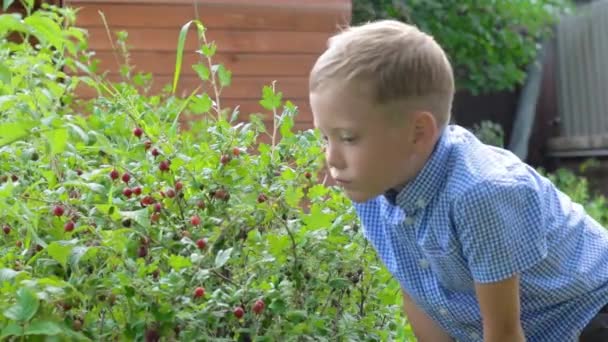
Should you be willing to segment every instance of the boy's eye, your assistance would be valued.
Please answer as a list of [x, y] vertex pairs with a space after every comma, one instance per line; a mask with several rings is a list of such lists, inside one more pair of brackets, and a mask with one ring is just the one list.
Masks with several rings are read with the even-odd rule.
[[344, 136], [342, 137], [341, 138], [341, 139], [343, 142], [350, 143], [354, 142], [356, 139], [355, 137], [351, 136]]

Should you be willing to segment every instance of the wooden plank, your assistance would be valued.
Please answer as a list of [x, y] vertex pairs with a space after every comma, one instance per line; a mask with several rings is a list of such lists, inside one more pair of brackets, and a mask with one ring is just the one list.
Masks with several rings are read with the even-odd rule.
[[[202, 4], [198, 8], [199, 18], [208, 29], [236, 29], [292, 31], [308, 31], [327, 32], [336, 31], [339, 25], [344, 26], [350, 21], [350, 11], [346, 12], [342, 8], [334, 9], [287, 8], [281, 7], [271, 10], [265, 8], [250, 6], [225, 6]], [[171, 28], [179, 28], [195, 16], [195, 10], [192, 3], [180, 5], [166, 3], [152, 4], [135, 4], [131, 2], [119, 4], [99, 3], [72, 4], [82, 6], [77, 17], [77, 27], [104, 27], [99, 11], [103, 13], [110, 27], [118, 26], [127, 28], [138, 27]], [[137, 12], [137, 16], [132, 15]]]
[[[213, 57], [213, 63], [222, 64], [235, 75], [246, 76], [264, 76], [268, 75], [283, 76], [297, 76], [308, 77], [309, 72], [318, 56], [317, 54], [251, 54], [234, 52], [236, 53], [219, 53]], [[135, 71], [150, 72], [156, 75], [172, 75], [174, 70], [176, 55], [176, 51], [135, 51], [131, 53], [131, 64], [135, 66]], [[192, 51], [184, 53], [182, 65], [182, 75], [195, 75], [192, 65], [201, 62], [201, 56]], [[100, 61], [100, 70], [117, 70], [117, 65], [113, 54], [108, 51], [99, 51], [96, 56]]]
[[[284, 7], [301, 9], [310, 8], [335, 9], [341, 9], [346, 12], [351, 12], [351, 0], [308, 0], [304, 1], [298, 0], [198, 0], [197, 3], [201, 5], [243, 6], [264, 7], [269, 7], [273, 9]], [[181, 5], [185, 4], [192, 5], [194, 0], [127, 0], [131, 3], [138, 4], [165, 4], [169, 3], [177, 5]], [[64, 5], [71, 5], [93, 3], [123, 4], [126, 0], [64, 0]]]
[[[290, 53], [321, 53], [326, 47], [326, 41], [333, 34], [329, 32], [299, 32], [277, 31], [248, 31], [226, 30], [214, 30], [207, 33], [208, 42], [215, 41], [219, 52], [228, 52], [271, 53], [275, 52]], [[127, 41], [131, 51], [151, 50], [162, 51], [175, 51], [179, 34], [179, 29], [133, 28], [112, 27], [113, 32], [126, 30], [129, 36]], [[104, 28], [90, 28], [90, 50], [111, 50], [111, 43]], [[194, 50], [201, 48], [193, 28], [186, 40], [185, 49]]]
[[[273, 80], [277, 80], [276, 85], [277, 91], [283, 92], [283, 98], [288, 100], [295, 99], [307, 99], [308, 95], [308, 78], [300, 77], [244, 77], [238, 76], [233, 78], [231, 85], [223, 89], [221, 95], [221, 99], [256, 99], [261, 98], [262, 90], [263, 86], [271, 84]], [[196, 76], [182, 76], [180, 80], [177, 91], [181, 94], [183, 93], [188, 94], [199, 86], [201, 86], [201, 80]], [[172, 84], [172, 76], [159, 76], [153, 78], [153, 83], [150, 90], [151, 94], [155, 94], [160, 93], [165, 86]], [[96, 95], [94, 89], [81, 82], [78, 89], [78, 94], [88, 98]], [[207, 81], [202, 85], [201, 92], [208, 92], [210, 96], [214, 93]], [[113, 82], [118, 82], [122, 78], [117, 74], [110, 74], [107, 79]]]

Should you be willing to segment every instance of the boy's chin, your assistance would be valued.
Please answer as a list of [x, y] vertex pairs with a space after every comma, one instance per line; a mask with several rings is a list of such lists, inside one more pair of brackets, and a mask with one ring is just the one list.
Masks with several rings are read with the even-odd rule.
[[373, 194], [365, 192], [350, 191], [344, 188], [344, 192], [349, 199], [353, 202], [358, 203], [364, 203], [378, 196], [378, 195]]

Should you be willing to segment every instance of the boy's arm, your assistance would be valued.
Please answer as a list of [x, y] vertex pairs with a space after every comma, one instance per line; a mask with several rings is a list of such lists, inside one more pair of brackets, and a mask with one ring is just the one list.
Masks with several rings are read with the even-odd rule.
[[422, 310], [416, 305], [406, 292], [402, 289], [404, 311], [407, 318], [411, 325], [416, 338], [420, 342], [453, 342], [454, 340], [435, 322]]
[[524, 342], [525, 339], [520, 320], [519, 276], [515, 275], [505, 280], [497, 282], [484, 284], [480, 283], [475, 283], [475, 289], [481, 312], [483, 328], [483, 342], [500, 342], [504, 341], [515, 342]]

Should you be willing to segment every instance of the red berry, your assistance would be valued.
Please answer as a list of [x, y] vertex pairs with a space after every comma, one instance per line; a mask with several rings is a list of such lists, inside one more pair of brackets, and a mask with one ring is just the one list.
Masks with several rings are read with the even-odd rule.
[[123, 195], [129, 198], [132, 196], [133, 192], [130, 188], [125, 188], [123, 191]]
[[150, 205], [154, 203], [154, 199], [150, 196], [145, 196], [141, 201], [142, 206], [145, 206]]
[[151, 221], [154, 222], [158, 222], [160, 218], [160, 214], [157, 212], [156, 212], [151, 215]]
[[197, 247], [202, 250], [206, 248], [207, 243], [205, 239], [200, 239], [196, 241]]
[[58, 205], [54, 207], [53, 214], [58, 217], [62, 216], [63, 215], [65, 211], [63, 207]]
[[11, 178], [12, 181], [15, 182], [18, 180], [18, 176], [16, 175], [12, 175]]
[[174, 198], [176, 194], [174, 190], [170, 188], [170, 189], [167, 190], [166, 195], [166, 196], [170, 198]]
[[83, 173], [84, 172], [80, 169], [77, 169], [76, 172], [78, 176], [81, 176]]
[[200, 209], [204, 209], [205, 207], [205, 202], [201, 200], [200, 199], [197, 203], [197, 207]]
[[156, 203], [154, 206], [154, 211], [156, 212], [160, 212], [162, 210], [162, 206], [161, 203]]
[[159, 149], [154, 148], [151, 153], [152, 153], [153, 156], [156, 157], [161, 154], [160, 153], [158, 150]]
[[236, 147], [232, 149], [234, 150], [232, 151], [234, 156], [239, 156], [241, 152], [239, 148]]
[[3, 230], [3, 231], [6, 235], [10, 234], [11, 230], [11, 227], [7, 224], [8, 225], [4, 225]]
[[67, 232], [72, 232], [74, 229], [75, 225], [73, 221], [68, 221], [64, 226], [64, 230]]
[[137, 187], [133, 189], [133, 193], [138, 196], [141, 195], [142, 192], [141, 187]]
[[119, 172], [115, 169], [114, 169], [110, 172], [110, 176], [112, 180], [115, 180], [119, 178]]
[[264, 301], [260, 299], [256, 301], [253, 307], [253, 312], [256, 314], [261, 314], [265, 307], [265, 305]]
[[203, 297], [205, 295], [205, 291], [203, 287], [197, 287], [194, 292], [194, 297], [197, 298]]
[[236, 307], [233, 312], [236, 318], [240, 319], [244, 316], [244, 312], [243, 308], [239, 306], [240, 307]]
[[310, 172], [306, 172], [305, 174], [305, 178], [310, 179], [312, 178], [312, 174]]
[[15, 243], [18, 248], [21, 248], [23, 244], [22, 241], [18, 240], [20, 241], [16, 241], [16, 243]]
[[227, 195], [227, 193], [226, 191], [222, 189], [219, 189], [215, 191], [214, 196], [217, 199], [226, 199]]
[[268, 200], [267, 196], [265, 194], [260, 194], [257, 199], [258, 203], [262, 203]]
[[183, 184], [179, 181], [178, 180], [175, 184], [175, 188], [177, 191], [181, 191], [183, 187]]
[[148, 250], [146, 246], [140, 246], [138, 250], [138, 256], [142, 258], [146, 257], [148, 253]]
[[123, 182], [127, 183], [129, 182], [131, 177], [130, 176], [128, 173], [124, 173], [122, 177]]
[[220, 159], [221, 164], [226, 165], [231, 159], [229, 155], [222, 155], [221, 160]]
[[159, 169], [163, 172], [168, 171], [169, 169], [169, 162], [165, 160], [163, 161], [161, 161], [159, 165]]
[[199, 225], [201, 222], [201, 220], [199, 216], [192, 216], [191, 219], [191, 224], [195, 226]]
[[144, 142], [144, 146], [145, 150], [147, 150], [151, 147], [152, 143], [152, 142], [148, 140]]
[[143, 132], [143, 130], [141, 128], [137, 127], [133, 129], [133, 135], [134, 135], [139, 138], [140, 137], [142, 136]]

